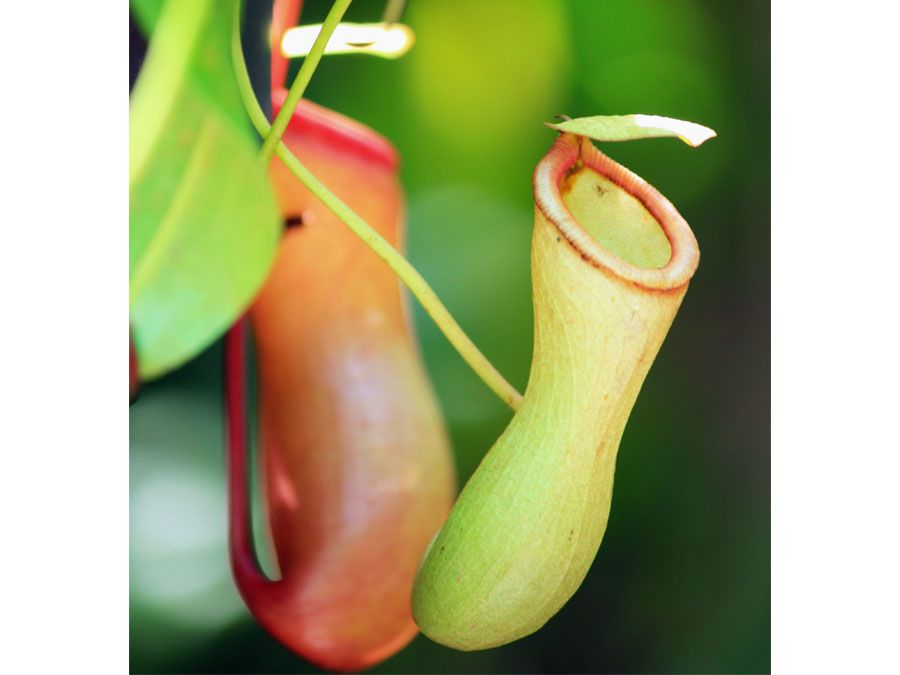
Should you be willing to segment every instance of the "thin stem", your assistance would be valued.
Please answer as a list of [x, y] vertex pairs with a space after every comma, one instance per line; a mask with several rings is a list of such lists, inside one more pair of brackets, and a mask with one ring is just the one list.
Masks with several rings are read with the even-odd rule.
[[[397, 250], [333, 193], [294, 156], [280, 140], [275, 149], [275, 154], [296, 177], [361, 239], [371, 250], [383, 260], [409, 289], [465, 361], [495, 394], [514, 410], [518, 409], [523, 397], [496, 369], [466, 334], [421, 275]], [[270, 125], [253, 92], [246, 66], [240, 39], [240, 3], [237, 3], [237, 15], [232, 36], [232, 51], [238, 87], [251, 122], [262, 137], [266, 137], [270, 130]]]
[[399, 22], [406, 5], [406, 0], [387, 0], [381, 21], [386, 24], [393, 24]]
[[352, 0], [335, 0], [319, 32], [309, 53], [304, 59], [284, 102], [270, 129], [264, 136], [264, 141], [259, 155], [262, 162], [268, 164], [288, 124], [293, 113], [321, 59], [330, 38], [349, 6]]
[[518, 408], [522, 396], [496, 369], [469, 338], [418, 271], [385, 239], [333, 193], [294, 156], [284, 145], [280, 144], [277, 151], [278, 157], [297, 178], [362, 240], [376, 255], [382, 259], [407, 286], [439, 328], [462, 357], [491, 390], [514, 410]]

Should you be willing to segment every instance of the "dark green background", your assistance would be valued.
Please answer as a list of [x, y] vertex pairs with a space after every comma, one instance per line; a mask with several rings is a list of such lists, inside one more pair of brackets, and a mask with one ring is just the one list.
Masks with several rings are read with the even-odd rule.
[[[697, 150], [667, 139], [603, 147], [666, 194], [693, 227], [701, 248], [701, 263], [678, 317], [640, 395], [621, 444], [610, 524], [596, 561], [575, 597], [539, 633], [497, 650], [462, 654], [420, 638], [373, 672], [767, 672], [770, 666], [769, 473], [769, 11], [768, 3], [674, 0], [411, 0], [404, 20], [416, 30], [417, 46], [399, 62], [360, 56], [325, 57], [309, 87], [309, 98], [367, 123], [390, 138], [403, 156], [402, 176], [409, 201], [409, 256], [488, 357], [521, 389], [527, 380], [532, 338], [528, 245], [533, 221], [530, 173], [555, 136], [540, 124], [553, 116], [643, 112], [694, 120], [715, 128], [720, 136]], [[316, 672], [265, 634], [250, 618], [231, 583], [226, 550], [220, 351], [216, 345], [186, 367], [144, 389], [131, 411], [130, 594], [131, 667], [134, 672]], [[466, 479], [511, 417], [415, 306], [416, 329], [450, 428], [461, 480]], [[377, 20], [382, 4], [359, 1], [350, 8], [349, 20]], [[321, 21], [330, 3], [306, 1], [303, 23]]]

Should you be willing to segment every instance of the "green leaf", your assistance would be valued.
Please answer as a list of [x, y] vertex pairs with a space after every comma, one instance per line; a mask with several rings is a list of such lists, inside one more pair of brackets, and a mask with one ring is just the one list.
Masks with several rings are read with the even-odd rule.
[[143, 69], [132, 94], [130, 110], [130, 284], [131, 320], [142, 378], [153, 378], [180, 365], [214, 341], [244, 310], [260, 287], [274, 257], [281, 230], [281, 220], [263, 165], [257, 160], [257, 140], [248, 125], [231, 64], [229, 39], [234, 12], [233, 0], [167, 0], [158, 18]]
[[130, 8], [136, 22], [147, 37], [152, 34], [155, 25], [161, 13], [164, 2], [164, 0], [130, 0]]
[[572, 119], [558, 123], [545, 123], [545, 126], [561, 132], [585, 136], [598, 141], [628, 141], [648, 138], [675, 137], [694, 147], [715, 136], [715, 131], [700, 124], [654, 115], [633, 114], [617, 116], [594, 116]]

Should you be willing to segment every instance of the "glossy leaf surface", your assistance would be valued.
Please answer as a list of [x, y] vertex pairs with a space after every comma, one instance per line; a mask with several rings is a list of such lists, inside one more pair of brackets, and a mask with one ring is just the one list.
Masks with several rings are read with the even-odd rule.
[[210, 344], [246, 307], [262, 283], [274, 257], [281, 223], [264, 170], [256, 159], [256, 147], [235, 83], [229, 49], [233, 2], [169, 2], [164, 4], [155, 24], [146, 60], [132, 95], [130, 113], [130, 287], [131, 319], [142, 378], [152, 378], [173, 369]]

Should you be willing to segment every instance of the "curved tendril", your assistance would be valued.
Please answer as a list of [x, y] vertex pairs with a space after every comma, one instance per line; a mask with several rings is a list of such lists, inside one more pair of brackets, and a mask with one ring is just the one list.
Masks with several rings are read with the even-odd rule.
[[[499, 372], [477, 347], [459, 325], [434, 291], [410, 262], [322, 183], [280, 141], [275, 147], [275, 154], [296, 177], [367, 245], [370, 249], [388, 265], [419, 301], [425, 310], [465, 361], [493, 392], [513, 410], [517, 410], [523, 397]], [[270, 125], [253, 92], [243, 54], [240, 36], [240, 20], [242, 3], [238, 1], [232, 37], [232, 54], [239, 91], [251, 122], [262, 137], [266, 137], [270, 129]], [[289, 109], [286, 102], [283, 109]]]

